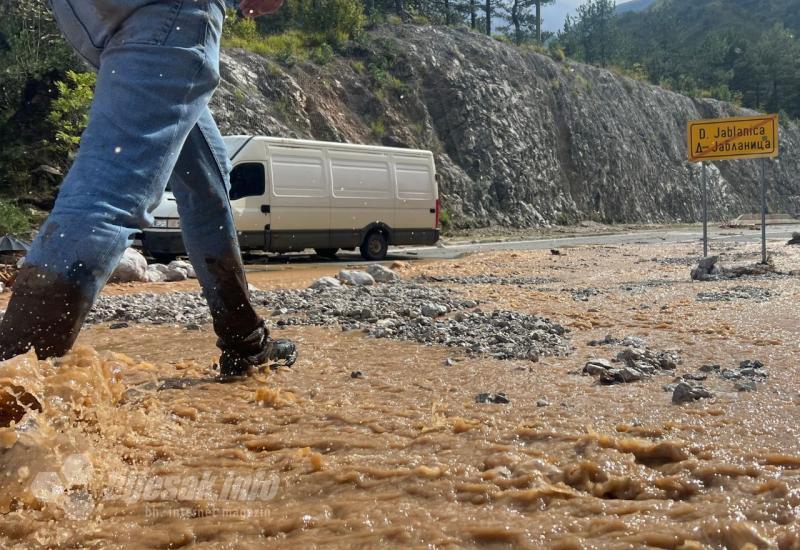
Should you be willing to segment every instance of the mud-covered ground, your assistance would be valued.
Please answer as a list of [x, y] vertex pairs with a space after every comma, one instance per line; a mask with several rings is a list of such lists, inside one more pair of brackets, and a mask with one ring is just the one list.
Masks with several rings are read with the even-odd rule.
[[[798, 305], [800, 278], [787, 275], [698, 283], [688, 279], [698, 251], [690, 245], [642, 245], [474, 255], [450, 262], [401, 264], [397, 270], [403, 280], [360, 291], [332, 289], [313, 294], [303, 290], [319, 276], [334, 274], [340, 265], [251, 273], [255, 295], [276, 336], [295, 338], [303, 355], [293, 368], [261, 373], [245, 381], [223, 384], [213, 381], [214, 338], [191, 283], [111, 286], [74, 354], [52, 365], [23, 358], [0, 365], [1, 396], [0, 462], [7, 477], [0, 490], [0, 544], [6, 547], [172, 547], [193, 544], [207, 547], [466, 546], [550, 548], [800, 548], [800, 443], [796, 418], [800, 409]], [[778, 271], [800, 270], [800, 248], [775, 245], [770, 248]], [[757, 246], [739, 245], [721, 251], [725, 265], [757, 262]], [[672, 403], [679, 383], [706, 390]], [[155, 294], [178, 291], [165, 302], [176, 311], [169, 320]]]

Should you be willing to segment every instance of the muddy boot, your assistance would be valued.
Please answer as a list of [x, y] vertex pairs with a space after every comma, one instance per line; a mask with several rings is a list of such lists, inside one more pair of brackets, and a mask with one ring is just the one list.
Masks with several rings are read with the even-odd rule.
[[27, 352], [33, 347], [40, 359], [62, 356], [71, 348], [92, 305], [92, 298], [83, 290], [88, 286], [80, 283], [81, 273], [75, 273], [75, 277], [71, 280], [59, 274], [34, 266], [24, 266], [20, 272], [13, 286], [13, 294], [0, 324], [0, 362]]
[[234, 346], [229, 346], [220, 341], [218, 345], [223, 351], [218, 365], [220, 379], [228, 380], [246, 376], [252, 369], [262, 365], [269, 365], [270, 369], [282, 366], [291, 367], [296, 361], [298, 354], [295, 344], [289, 340], [282, 339], [274, 340], [269, 337], [264, 321], [262, 320], [257, 329], [241, 342]]

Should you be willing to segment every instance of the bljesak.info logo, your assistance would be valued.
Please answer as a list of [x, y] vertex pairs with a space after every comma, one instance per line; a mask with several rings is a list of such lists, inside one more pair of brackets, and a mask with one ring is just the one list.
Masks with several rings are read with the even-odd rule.
[[[248, 516], [258, 514], [258, 508], [245, 506], [274, 500], [280, 488], [280, 479], [271, 472], [262, 470], [250, 473], [227, 472], [223, 474], [206, 471], [189, 474], [149, 474], [138, 472], [112, 474], [100, 491], [90, 492], [89, 488], [94, 482], [95, 472], [91, 461], [86, 454], [74, 454], [67, 457], [59, 471], [40, 472], [33, 479], [30, 488], [32, 495], [43, 503], [55, 505], [61, 508], [68, 519], [77, 520], [89, 520], [99, 504], [106, 502], [118, 502], [129, 505], [140, 503], [191, 502], [203, 502], [213, 505], [206, 515], [229, 515], [233, 513]], [[148, 510], [148, 515], [184, 515], [179, 508], [175, 510]]]

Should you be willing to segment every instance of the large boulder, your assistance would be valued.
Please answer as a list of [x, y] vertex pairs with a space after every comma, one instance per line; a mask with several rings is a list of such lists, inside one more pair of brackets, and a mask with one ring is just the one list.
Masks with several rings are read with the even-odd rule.
[[[194, 269], [191, 263], [183, 260], [176, 260], [169, 263], [167, 267], [173, 272], [175, 277], [179, 277], [174, 280], [183, 280], [187, 278], [193, 279], [197, 277]], [[180, 278], [185, 273], [186, 277]]]
[[113, 282], [142, 282], [146, 281], [147, 263], [143, 255], [133, 248], [128, 248], [125, 251], [117, 267], [113, 273], [110, 280]]
[[386, 283], [396, 281], [400, 279], [399, 275], [390, 269], [380, 264], [372, 264], [367, 268], [367, 273], [372, 276], [375, 281], [381, 283]]
[[375, 284], [375, 279], [368, 273], [363, 271], [349, 270], [342, 270], [338, 275], [338, 279], [345, 284], [355, 286], [371, 286]]

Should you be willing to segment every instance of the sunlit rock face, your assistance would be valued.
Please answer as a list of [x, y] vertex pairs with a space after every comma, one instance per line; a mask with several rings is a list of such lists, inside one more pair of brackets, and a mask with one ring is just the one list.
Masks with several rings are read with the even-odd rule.
[[[222, 57], [222, 85], [212, 104], [224, 133], [247, 133], [429, 149], [435, 151], [444, 205], [457, 227], [494, 225], [526, 227], [582, 220], [609, 222], [653, 222], [698, 221], [702, 215], [700, 167], [687, 163], [686, 126], [690, 119], [724, 117], [748, 112], [716, 100], [697, 100], [600, 69], [570, 62], [562, 63], [465, 30], [406, 26], [372, 31], [366, 44], [354, 45], [325, 65], [299, 60], [291, 66], [240, 50], [226, 50]], [[759, 210], [760, 161], [733, 161], [710, 166], [708, 176], [710, 215], [717, 220]], [[800, 214], [800, 180], [791, 176], [797, 172], [800, 132], [795, 124], [783, 121], [781, 128], [781, 162], [768, 165], [769, 211]]]

